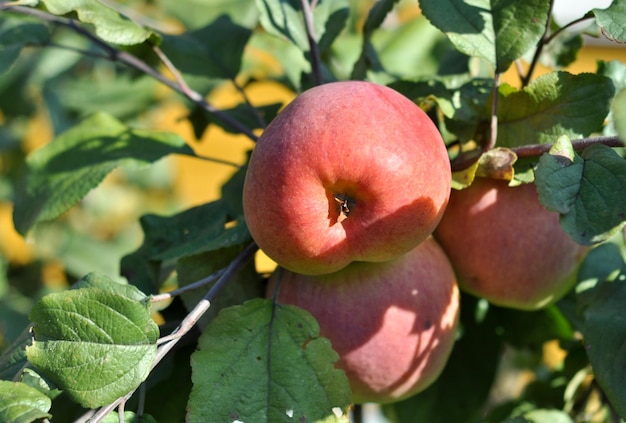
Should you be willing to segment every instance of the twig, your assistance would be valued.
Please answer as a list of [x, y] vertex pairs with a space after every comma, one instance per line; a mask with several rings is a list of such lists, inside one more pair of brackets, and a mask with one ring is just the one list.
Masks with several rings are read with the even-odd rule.
[[316, 40], [313, 16], [311, 5], [308, 0], [301, 0], [301, 4], [307, 36], [310, 48], [310, 59], [315, 86], [323, 84], [323, 80], [319, 48]]
[[546, 19], [544, 33], [538, 44], [526, 75], [521, 77], [521, 83], [522, 87], [527, 86], [531, 79], [544, 47], [547, 43], [549, 30], [552, 19], [551, 17], [554, 4], [554, 0], [550, 0], [550, 3], [548, 13], [548, 19]]
[[[590, 146], [596, 144], [602, 144], [611, 147], [626, 147], [625, 143], [618, 136], [601, 136], [599, 137], [592, 137], [573, 140], [571, 142], [575, 151], [581, 151]], [[511, 149], [519, 158], [530, 157], [537, 157], [549, 151], [553, 144], [534, 144], [532, 145], [528, 145], [512, 148]]]
[[491, 112], [490, 131], [488, 142], [482, 146], [482, 151], [483, 153], [490, 150], [495, 146], [497, 138], [498, 128], [498, 109], [499, 89], [501, 74], [497, 72], [494, 76], [494, 82], [492, 102]]
[[76, 20], [63, 18], [35, 9], [29, 7], [0, 4], [0, 11], [11, 11], [36, 17], [48, 22], [70, 28], [80, 35], [88, 39], [100, 48], [106, 52], [105, 58], [112, 61], [122, 63], [132, 68], [140, 71], [152, 77], [175, 91], [179, 92], [208, 113], [214, 116], [218, 119], [234, 128], [255, 142], [258, 138], [253, 132], [240, 122], [224, 112], [217, 109], [206, 101], [202, 95], [197, 92], [190, 89], [186, 89], [178, 82], [172, 81], [157, 71], [140, 59], [125, 51], [115, 48], [77, 24]]
[[[192, 309], [174, 332], [168, 336], [169, 340], [158, 347], [156, 356], [152, 365], [152, 369], [157, 366], [160, 362], [178, 342], [182, 337], [190, 331], [204, 313], [210, 308], [211, 302], [219, 292], [241, 267], [247, 263], [258, 249], [258, 247], [255, 243], [251, 243], [227, 266], [215, 284], [197, 305]], [[93, 423], [99, 423], [121, 403], [127, 400], [136, 392], [132, 391], [110, 404], [99, 409], [88, 422]]]
[[154, 303], [163, 301], [168, 300], [174, 297], [182, 294], [188, 291], [193, 290], [212, 282], [220, 277], [224, 273], [225, 269], [222, 269], [206, 277], [195, 282], [172, 291], [163, 294], [155, 295], [151, 297], [151, 302]]

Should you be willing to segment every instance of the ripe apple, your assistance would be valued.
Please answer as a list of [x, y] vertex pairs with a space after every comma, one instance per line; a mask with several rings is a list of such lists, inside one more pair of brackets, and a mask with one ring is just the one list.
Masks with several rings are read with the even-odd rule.
[[496, 305], [525, 310], [538, 309], [562, 297], [573, 285], [576, 271], [587, 249], [573, 241], [560, 226], [558, 214], [547, 210], [541, 205], [534, 184], [527, 184], [517, 187], [509, 187], [506, 181], [478, 177], [469, 188], [452, 192], [449, 203], [443, 218], [435, 232], [435, 236], [453, 264], [462, 290], [486, 299]]
[[335, 273], [323, 275], [300, 275], [278, 267], [268, 283], [267, 297], [275, 296], [277, 303], [296, 305], [310, 312], [318, 320], [321, 335], [328, 338], [340, 357], [337, 366], [346, 372], [352, 391], [352, 400], [356, 403], [372, 402], [389, 403], [404, 399], [426, 388], [439, 376], [447, 361], [454, 343], [458, 322], [459, 294], [451, 264], [434, 239], [429, 237], [417, 247], [399, 258], [383, 263], [356, 262]]
[[253, 150], [247, 171], [243, 191], [243, 206], [246, 222], [254, 240], [269, 257], [285, 268], [302, 274], [321, 274], [334, 272], [354, 261], [380, 262], [392, 259], [412, 249], [430, 235], [441, 218], [449, 197], [451, 174], [449, 160], [444, 143], [436, 127], [421, 109], [401, 94], [387, 87], [364, 81], [343, 81], [318, 86], [303, 93], [287, 106], [270, 124], [261, 136]]

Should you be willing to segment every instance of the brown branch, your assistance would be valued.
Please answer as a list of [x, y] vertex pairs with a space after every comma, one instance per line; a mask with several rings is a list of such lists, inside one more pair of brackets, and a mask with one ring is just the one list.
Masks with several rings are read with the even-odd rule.
[[[618, 136], [601, 136], [599, 137], [592, 137], [573, 140], [571, 142], [575, 151], [581, 151], [594, 144], [602, 144], [611, 147], [625, 147], [626, 145]], [[532, 145], [528, 145], [512, 148], [510, 149], [520, 158], [533, 157], [537, 157], [549, 151], [553, 144], [534, 144]]]
[[315, 85], [321, 85], [323, 81], [320, 56], [319, 51], [319, 47], [316, 41], [315, 36], [314, 23], [312, 9], [311, 5], [308, 0], [301, 0], [301, 4], [307, 36], [310, 48], [310, 59], [314, 81]]

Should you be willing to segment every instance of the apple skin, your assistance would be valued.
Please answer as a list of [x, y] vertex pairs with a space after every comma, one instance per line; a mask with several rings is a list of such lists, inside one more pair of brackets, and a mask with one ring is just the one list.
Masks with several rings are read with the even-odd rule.
[[449, 197], [451, 176], [449, 157], [440, 134], [428, 116], [415, 104], [399, 93], [387, 87], [364, 81], [342, 81], [319, 86], [304, 92], [279, 113], [262, 134], [251, 155], [243, 190], [243, 207], [245, 219], [253, 239], [266, 254], [281, 266], [301, 274], [322, 274], [334, 272], [354, 261], [382, 262], [398, 257], [416, 246], [432, 233], [441, 218]]
[[558, 213], [549, 211], [540, 204], [535, 184], [526, 184], [516, 187], [509, 187], [506, 181], [478, 177], [469, 188], [452, 192], [449, 203], [443, 218], [435, 232], [435, 236], [453, 264], [462, 290], [487, 300], [495, 305], [522, 310], [537, 310], [561, 298], [574, 285], [577, 268], [589, 249], [574, 242], [560, 226]]
[[324, 275], [300, 275], [279, 267], [273, 274], [267, 287], [267, 296], [275, 298], [278, 303], [296, 305], [310, 312], [318, 320], [321, 335], [328, 338], [340, 358], [336, 365], [345, 371], [350, 384], [353, 403], [375, 402], [388, 404], [419, 393], [437, 379], [447, 362], [455, 340], [459, 309], [459, 293], [451, 264], [434, 239], [430, 237], [421, 244], [400, 258], [384, 263], [355, 262], [335, 273]]

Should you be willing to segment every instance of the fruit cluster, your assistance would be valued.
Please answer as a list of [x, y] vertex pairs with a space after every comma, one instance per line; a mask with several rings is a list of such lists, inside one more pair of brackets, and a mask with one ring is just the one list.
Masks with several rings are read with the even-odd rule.
[[499, 305], [525, 309], [535, 309], [557, 299], [570, 287], [569, 278], [585, 251], [560, 230], [557, 215], [542, 208], [533, 185], [511, 188], [503, 181], [478, 180], [466, 190], [451, 192], [451, 169], [446, 147], [436, 126], [417, 105], [390, 88], [363, 81], [346, 81], [320, 85], [301, 94], [274, 119], [259, 139], [250, 160], [243, 191], [244, 214], [251, 235], [260, 248], [279, 265], [269, 281], [267, 295], [281, 303], [297, 305], [309, 311], [319, 322], [321, 334], [330, 339], [340, 358], [338, 365], [348, 376], [354, 402], [393, 402], [413, 395], [429, 386], [443, 370], [454, 344], [459, 314], [459, 288]]

